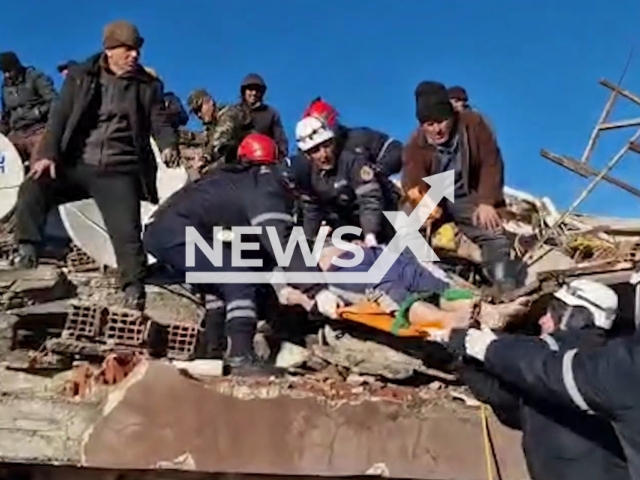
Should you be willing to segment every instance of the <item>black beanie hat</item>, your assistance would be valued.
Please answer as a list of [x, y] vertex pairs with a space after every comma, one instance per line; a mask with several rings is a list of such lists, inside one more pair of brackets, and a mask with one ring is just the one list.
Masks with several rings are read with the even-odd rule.
[[421, 124], [431, 121], [440, 122], [454, 117], [455, 115], [453, 108], [450, 102], [448, 93], [446, 88], [443, 84], [436, 82], [421, 82], [416, 89], [415, 93], [416, 97], [416, 117]]
[[429, 81], [424, 81], [419, 83], [415, 90], [415, 95], [416, 99], [421, 96], [427, 95], [428, 96], [439, 95], [443, 91], [447, 92], [445, 85], [439, 82]]
[[19, 70], [22, 66], [18, 57], [14, 52], [10, 51], [0, 53], [0, 69], [4, 72], [10, 72], [14, 71]]

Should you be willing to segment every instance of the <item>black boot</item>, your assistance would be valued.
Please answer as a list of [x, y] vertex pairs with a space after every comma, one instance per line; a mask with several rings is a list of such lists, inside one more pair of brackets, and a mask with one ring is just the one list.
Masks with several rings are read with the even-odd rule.
[[223, 359], [227, 348], [227, 339], [225, 335], [225, 315], [224, 304], [221, 307], [212, 309], [206, 311], [203, 320], [203, 329], [197, 354], [197, 358], [214, 359]]
[[496, 290], [498, 295], [504, 295], [513, 291], [522, 286], [524, 282], [523, 275], [526, 274], [523, 263], [518, 260], [508, 259], [491, 263], [487, 268], [488, 276]]
[[143, 284], [131, 284], [126, 287], [124, 291], [124, 307], [130, 309], [144, 311], [146, 304], [146, 294], [145, 289]]
[[38, 264], [38, 260], [37, 253], [36, 249], [34, 245], [29, 243], [24, 243], [19, 245], [18, 249], [18, 253], [13, 262], [15, 268], [20, 269], [33, 269], [37, 268]]
[[257, 358], [253, 352], [250, 354], [230, 356], [225, 359], [225, 366], [227, 367], [229, 375], [244, 377], [263, 377], [282, 376], [287, 371], [283, 369], [267, 363]]

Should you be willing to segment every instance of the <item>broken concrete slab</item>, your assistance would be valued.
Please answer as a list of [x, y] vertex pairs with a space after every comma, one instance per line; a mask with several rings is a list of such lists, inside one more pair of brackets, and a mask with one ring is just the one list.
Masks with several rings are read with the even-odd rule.
[[[118, 389], [117, 398], [109, 400], [105, 415], [92, 428], [83, 447], [83, 465], [89, 467], [119, 469], [147, 469], [168, 462], [182, 468], [175, 460], [189, 455], [188, 467], [195, 464], [200, 472], [221, 472], [240, 474], [347, 476], [365, 474], [374, 465], [383, 463], [393, 478], [447, 478], [484, 479], [486, 474], [481, 420], [478, 410], [439, 401], [425, 401], [412, 407], [395, 402], [365, 400], [333, 406], [310, 394], [296, 398], [291, 388], [278, 389], [272, 381], [263, 385], [271, 394], [266, 398], [236, 397], [237, 390], [218, 390], [220, 379], [210, 384], [184, 378], [173, 366], [159, 362], [146, 364], [145, 372], [124, 390]], [[501, 427], [492, 420], [490, 426], [503, 478], [528, 478], [520, 447], [519, 434]], [[243, 391], [254, 388], [247, 384]]]
[[54, 266], [48, 265], [40, 265], [37, 269], [0, 271], [0, 307], [6, 309], [19, 308], [28, 304], [49, 302], [74, 296], [76, 292], [76, 287], [61, 270]]

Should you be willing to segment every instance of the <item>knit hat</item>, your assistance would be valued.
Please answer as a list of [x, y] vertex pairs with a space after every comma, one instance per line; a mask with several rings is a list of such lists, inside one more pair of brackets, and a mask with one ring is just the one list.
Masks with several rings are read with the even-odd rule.
[[416, 117], [421, 124], [431, 121], [440, 122], [454, 117], [455, 115], [453, 108], [450, 102], [448, 92], [443, 84], [435, 82], [422, 82], [416, 89]]
[[132, 24], [126, 21], [121, 20], [109, 24], [104, 28], [103, 37], [103, 47], [106, 49], [124, 46], [136, 49], [140, 49], [144, 43], [144, 39], [140, 35], [138, 29]]
[[421, 96], [427, 95], [428, 96], [437, 95], [444, 91], [446, 92], [446, 88], [445, 85], [439, 82], [429, 81], [424, 81], [419, 83], [415, 90], [415, 95], [416, 99]]
[[4, 72], [10, 72], [18, 70], [22, 67], [22, 65], [17, 55], [13, 51], [4, 52], [0, 53], [0, 69]]
[[468, 96], [466, 91], [463, 87], [459, 86], [453, 86], [448, 89], [449, 98], [452, 100], [454, 99], [466, 102], [468, 102]]

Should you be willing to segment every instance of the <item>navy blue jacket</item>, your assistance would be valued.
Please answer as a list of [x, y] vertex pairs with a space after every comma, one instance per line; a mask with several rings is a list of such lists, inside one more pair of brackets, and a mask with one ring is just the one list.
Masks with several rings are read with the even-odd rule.
[[[460, 370], [461, 379], [467, 384], [478, 399], [490, 405], [500, 420], [507, 425], [523, 432], [522, 443], [528, 467], [532, 480], [542, 480], [552, 478], [556, 480], [579, 480], [615, 479], [626, 480], [630, 478], [625, 456], [614, 429], [606, 419], [585, 413], [578, 410], [559, 406], [551, 399], [535, 397], [518, 388], [520, 383], [508, 383], [489, 373], [474, 361], [465, 361]], [[585, 351], [602, 345], [606, 342], [605, 332], [596, 328], [561, 332], [543, 338], [548, 350], [563, 353], [579, 347]], [[513, 355], [522, 359], [519, 363], [529, 362], [530, 358], [522, 356], [521, 350], [514, 350]]]
[[[224, 228], [257, 226], [262, 227], [262, 233], [252, 240], [252, 235], [243, 235], [243, 242], [259, 241], [261, 247], [255, 255], [273, 260], [275, 265], [276, 253], [267, 229], [274, 229], [282, 251], [285, 251], [293, 230], [292, 205], [292, 195], [288, 192], [281, 175], [276, 167], [230, 164], [221, 166], [193, 182], [187, 184], [166, 200], [154, 214], [145, 241], [150, 243], [156, 252], [186, 243], [185, 232], [187, 226], [195, 228], [202, 238], [212, 243], [214, 227]], [[306, 266], [300, 247], [296, 246], [290, 264], [283, 270], [294, 272], [321, 272], [317, 266]], [[319, 291], [323, 286], [310, 283], [295, 283], [296, 287], [308, 294]]]

